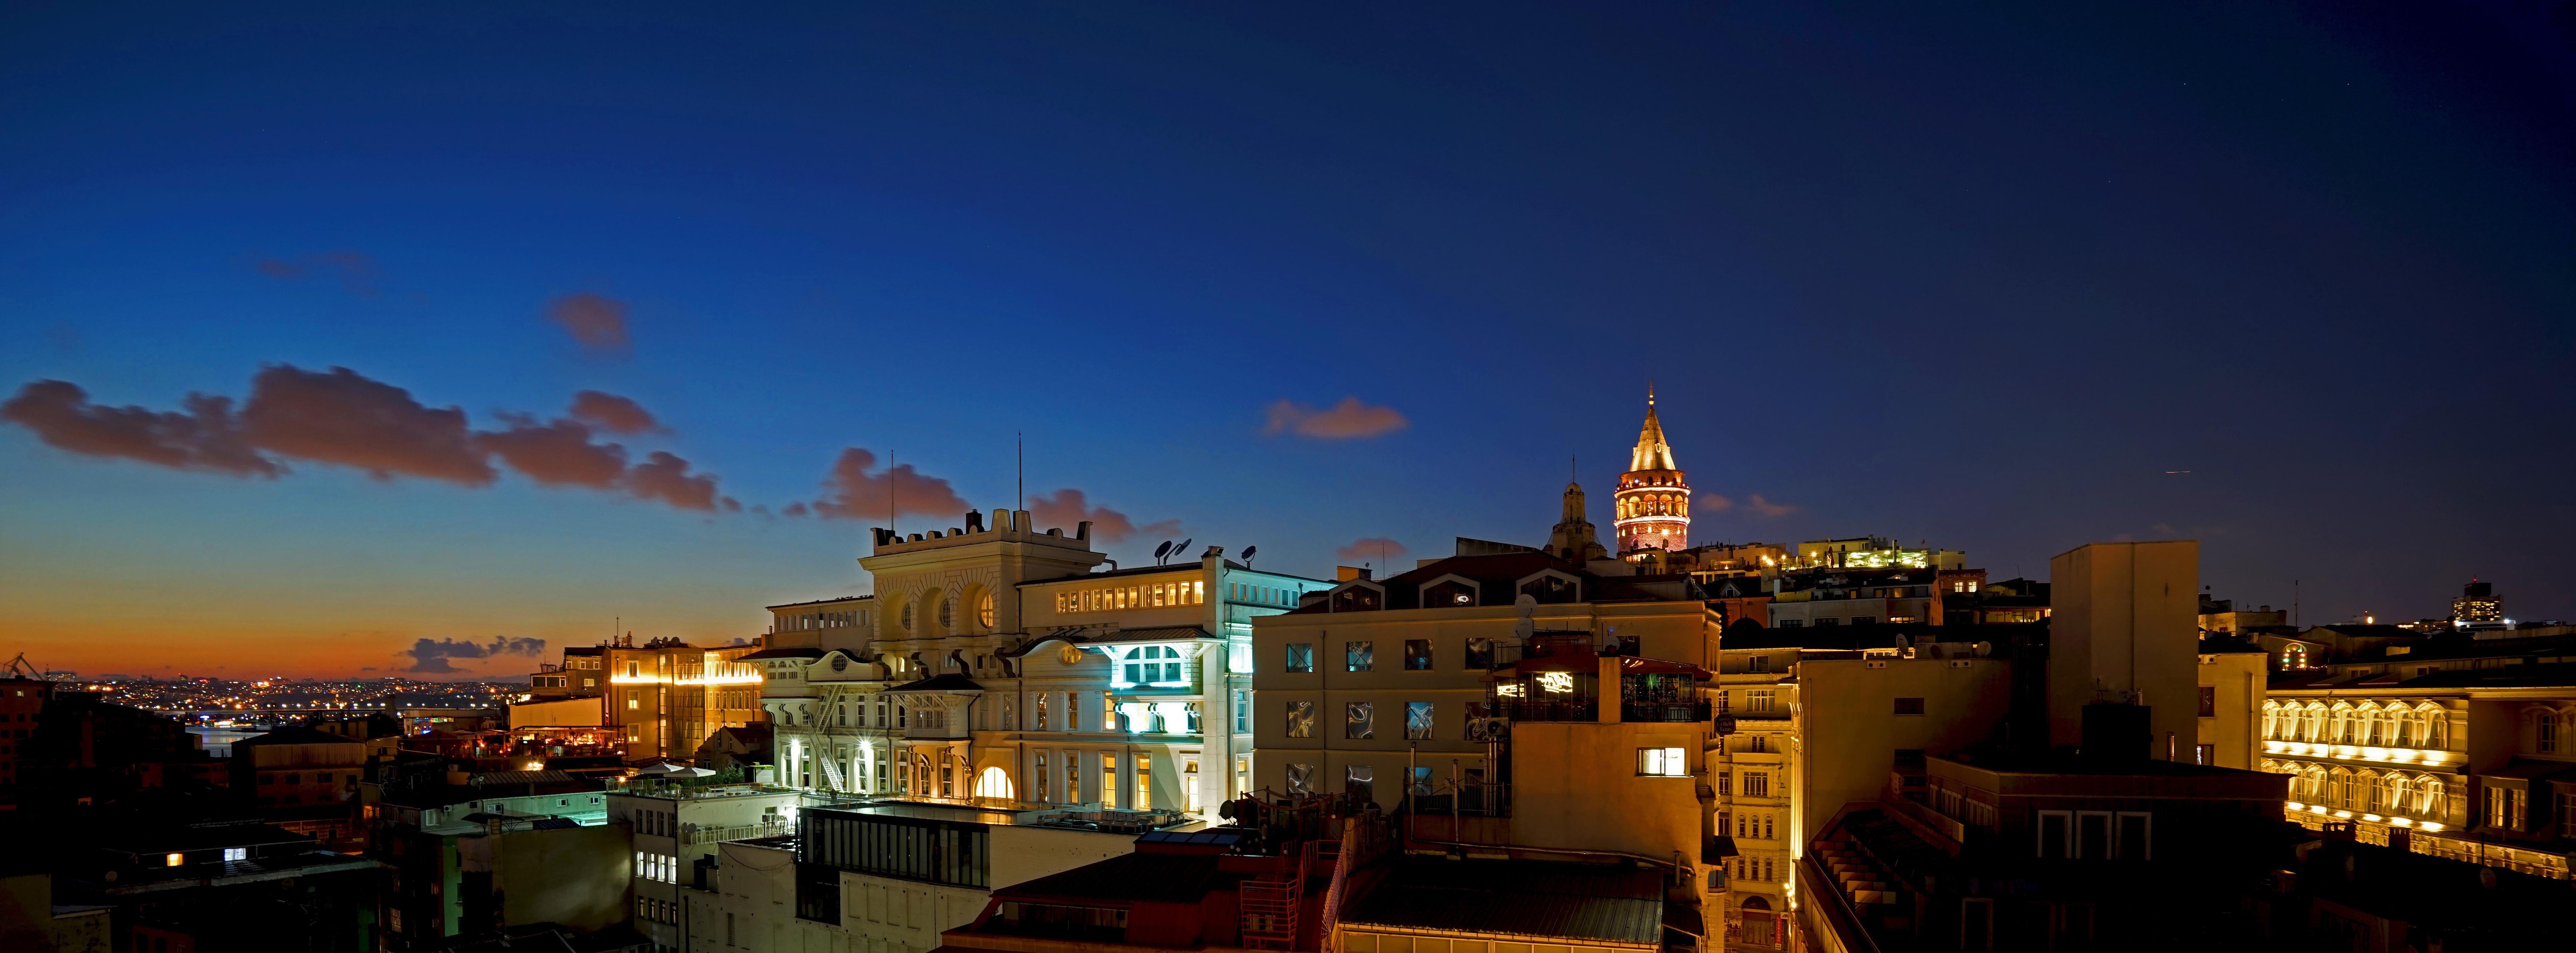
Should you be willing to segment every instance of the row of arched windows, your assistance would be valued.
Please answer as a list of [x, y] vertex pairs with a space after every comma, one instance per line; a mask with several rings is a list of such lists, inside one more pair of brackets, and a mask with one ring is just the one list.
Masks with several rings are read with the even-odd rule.
[[1642, 516], [1688, 516], [1688, 496], [1680, 493], [1655, 493], [1651, 494], [1622, 494], [1618, 500], [1618, 519], [1626, 519]]
[[2353, 704], [2340, 701], [2334, 704], [2266, 701], [2263, 707], [2263, 737], [2269, 740], [2446, 750], [2449, 743], [2449, 710], [2428, 701], [2411, 706], [2403, 702]]
[[2447, 786], [2442, 776], [2398, 770], [2355, 769], [2267, 759], [2262, 762], [2262, 771], [2293, 775], [2288, 791], [2290, 800], [2361, 812], [2408, 815], [2438, 821], [2448, 817]]

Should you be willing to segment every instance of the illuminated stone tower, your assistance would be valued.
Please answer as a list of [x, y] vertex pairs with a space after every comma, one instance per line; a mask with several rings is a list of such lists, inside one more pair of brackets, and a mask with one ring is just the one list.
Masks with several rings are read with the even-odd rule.
[[1617, 518], [1615, 525], [1618, 553], [1623, 556], [1644, 549], [1674, 551], [1687, 548], [1690, 517], [1690, 491], [1682, 471], [1677, 468], [1657, 416], [1653, 391], [1650, 385], [1647, 412], [1631, 461], [1631, 469], [1620, 477], [1615, 496]]

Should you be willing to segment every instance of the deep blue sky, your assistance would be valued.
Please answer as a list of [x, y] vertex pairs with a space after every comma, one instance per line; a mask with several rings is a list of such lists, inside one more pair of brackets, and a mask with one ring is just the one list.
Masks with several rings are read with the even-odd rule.
[[[2439, 614], [2467, 576], [2496, 579], [2517, 617], [2576, 616], [2563, 562], [2576, 306], [2576, 18], [2565, 5], [2228, 4], [1827, 7], [1640, 3], [1576, 12], [1481, 5], [1232, 10], [1024, 4], [770, 13], [605, 5], [557, 13], [17, 5], [0, 25], [0, 395], [45, 378], [76, 383], [98, 404], [175, 411], [190, 391], [245, 399], [262, 367], [345, 368], [496, 429], [505, 411], [553, 417], [582, 389], [633, 398], [670, 429], [615, 440], [681, 456], [747, 507], [810, 501], [843, 447], [893, 454], [987, 510], [1012, 499], [1011, 434], [1027, 432], [1031, 494], [1063, 489], [1207, 544], [1262, 546], [1264, 567], [1323, 575], [1353, 539], [1385, 536], [1426, 557], [1460, 535], [1538, 542], [1574, 453], [1600, 519], [1653, 378], [1677, 456], [1705, 498], [1696, 539], [1778, 541], [1877, 533], [1959, 549], [2001, 575], [2043, 573], [2049, 555], [2094, 539], [2198, 537], [2216, 594], [2285, 605], [2298, 583], [2305, 621]], [[696, 511], [504, 473], [485, 488], [293, 460], [283, 478], [241, 478], [63, 451], [23, 425], [0, 428], [0, 637], [87, 671], [217, 664], [394, 669], [417, 639], [589, 641], [612, 625], [702, 638], [755, 632], [765, 603], [855, 591], [866, 522]], [[1402, 414], [1407, 428], [1348, 440], [1264, 432], [1274, 402], [1327, 407], [1349, 397]], [[580, 293], [623, 303], [631, 348], [586, 349], [547, 317], [549, 302]], [[1112, 548], [1131, 563], [1162, 536], [1143, 530]]]

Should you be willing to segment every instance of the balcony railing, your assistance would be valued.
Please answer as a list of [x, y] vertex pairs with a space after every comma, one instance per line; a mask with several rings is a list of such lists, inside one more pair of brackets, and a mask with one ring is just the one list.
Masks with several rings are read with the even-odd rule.
[[1598, 722], [1598, 709], [1596, 700], [1585, 699], [1574, 701], [1551, 701], [1505, 700], [1498, 702], [1498, 713], [1514, 721], [1537, 722]]
[[1711, 704], [1707, 701], [1673, 703], [1623, 703], [1621, 707], [1621, 720], [1625, 722], [1670, 723], [1686, 723], [1708, 721], [1711, 717]]

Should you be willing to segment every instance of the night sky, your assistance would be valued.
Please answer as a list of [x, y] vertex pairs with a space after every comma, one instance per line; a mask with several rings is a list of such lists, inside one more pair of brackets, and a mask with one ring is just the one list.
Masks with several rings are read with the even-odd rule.
[[1878, 535], [1962, 550], [1998, 577], [2044, 574], [2049, 556], [2092, 540], [2198, 538], [2214, 595], [2300, 608], [2303, 622], [2438, 616], [2471, 575], [2494, 580], [2516, 618], [2576, 617], [2566, 559], [2576, 403], [2576, 6], [2540, 4], [1757, 5], [1661, 3], [1567, 12], [1484, 5], [1226, 8], [1003, 4], [757, 14], [698, 5], [469, 16], [424, 7], [11, 5], [0, 16], [0, 651], [84, 673], [512, 675], [613, 630], [721, 641], [760, 632], [766, 604], [866, 591], [854, 560], [894, 490], [908, 532], [1013, 503], [1013, 434], [1026, 433], [1026, 490], [1052, 522], [1091, 516], [1128, 566], [1166, 538], [1261, 550], [1258, 566], [1327, 577], [1336, 563], [1445, 555], [1453, 535], [1542, 543], [1573, 455], [1600, 524], [1653, 380], [1676, 455], [1699, 493], [1695, 542]]

